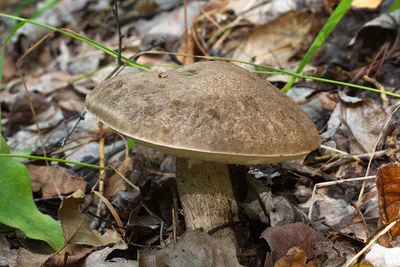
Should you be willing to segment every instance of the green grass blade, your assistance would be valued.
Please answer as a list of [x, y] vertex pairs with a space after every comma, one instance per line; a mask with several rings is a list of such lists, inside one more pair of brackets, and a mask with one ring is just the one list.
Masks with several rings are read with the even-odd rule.
[[[296, 78], [310, 79], [313, 80], [328, 83], [334, 84], [342, 86], [355, 88], [383, 94], [398, 98], [400, 98], [400, 95], [398, 94], [386, 91], [382, 91], [378, 89], [349, 83], [332, 80], [317, 77], [309, 76], [298, 74], [291, 73], [290, 75], [291, 75]], [[261, 71], [253, 71], [253, 73], [260, 74], [269, 74], [269, 72]]]
[[[82, 35], [77, 35], [65, 30], [60, 29], [46, 24], [41, 23], [28, 19], [21, 18], [16, 16], [10, 15], [4, 13], [0, 13], [0, 17], [3, 17], [11, 19], [20, 21], [24, 23], [28, 23], [41, 27], [45, 28], [52, 31], [58, 32], [65, 35], [85, 43], [95, 48], [100, 50], [109, 55], [115, 58], [119, 57], [117, 52], [102, 45], [89, 38]], [[122, 56], [122, 61], [126, 63], [128, 65], [132, 67], [134, 67], [144, 71], [149, 71], [149, 69], [134, 61]]]
[[[0, 53], [0, 84], [2, 83], [3, 63], [4, 58], [5, 48], [9, 41], [14, 35], [25, 23], [25, 21], [22, 21], [16, 25], [8, 36], [3, 43], [3, 45]], [[30, 18], [30, 19], [34, 19], [38, 17], [44, 12], [58, 3], [61, 0], [52, 0], [45, 4], [42, 8], [41, 8], [36, 11]], [[1, 136], [1, 131], [0, 134]]]
[[[16, 25], [12, 30], [3, 43], [3, 45], [0, 52], [0, 84], [2, 84], [3, 68], [3, 64], [4, 58], [5, 48], [9, 41], [12, 37], [17, 31], [19, 29], [26, 23], [22, 21]], [[57, 4], [60, 0], [51, 0], [45, 5], [41, 8], [36, 11], [31, 17], [31, 19], [33, 19], [39, 16], [44, 12], [53, 6]], [[25, 1], [18, 6], [21, 10], [22, 9], [24, 5], [33, 1]], [[0, 137], [2, 134], [2, 127], [1, 120], [2, 122], [1, 114], [0, 115]], [[1, 139], [0, 141], [0, 148], [1, 146]], [[1, 105], [0, 103], [0, 107], [1, 109]]]
[[400, 8], [400, 0], [396, 0], [389, 9], [389, 12], [392, 12]]
[[0, 158], [6, 157], [7, 158], [16, 158], [31, 159], [36, 160], [51, 161], [55, 162], [72, 164], [90, 168], [97, 169], [101, 170], [99, 169], [109, 170], [109, 168], [99, 166], [86, 163], [77, 162], [73, 161], [60, 159], [47, 157], [18, 154], [1, 153], [0, 156]]
[[[326, 40], [329, 35], [340, 21], [350, 7], [353, 0], [342, 0], [334, 11], [317, 36], [308, 50], [306, 54], [300, 63], [300, 64], [296, 71], [297, 74], [301, 73], [301, 72], [314, 55], [323, 44]], [[282, 91], [286, 93], [292, 86], [295, 80], [294, 76], [284, 87]]]

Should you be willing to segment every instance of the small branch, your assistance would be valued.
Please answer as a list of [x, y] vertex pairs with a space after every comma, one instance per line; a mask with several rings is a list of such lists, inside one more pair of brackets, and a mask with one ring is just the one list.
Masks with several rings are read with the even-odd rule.
[[59, 144], [58, 145], [59, 147], [63, 147], [67, 144], [66, 143], [79, 124], [79, 123], [85, 119], [85, 115], [87, 111], [85, 110], [83, 110], [80, 114], [76, 116], [78, 119], [77, 121], [64, 138], [60, 140]]
[[113, 10], [114, 16], [116, 20], [116, 25], [118, 33], [119, 39], [119, 43], [118, 56], [117, 61], [119, 66], [121, 66], [125, 63], [122, 62], [122, 55], [121, 57], [122, 49], [122, 41], [124, 37], [121, 32], [120, 24], [119, 20], [118, 9], [118, 0], [114, 0], [114, 8]]

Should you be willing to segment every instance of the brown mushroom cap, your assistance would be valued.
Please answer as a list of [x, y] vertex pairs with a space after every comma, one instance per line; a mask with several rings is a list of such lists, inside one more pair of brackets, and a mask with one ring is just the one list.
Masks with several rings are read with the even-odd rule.
[[247, 165], [280, 162], [301, 157], [318, 147], [320, 140], [317, 129], [305, 113], [296, 103], [274, 86], [235, 64], [215, 61], [197, 63], [162, 73], [148, 72], [120, 75], [102, 83], [86, 96], [85, 108], [97, 118], [114, 129], [146, 145], [183, 158]]

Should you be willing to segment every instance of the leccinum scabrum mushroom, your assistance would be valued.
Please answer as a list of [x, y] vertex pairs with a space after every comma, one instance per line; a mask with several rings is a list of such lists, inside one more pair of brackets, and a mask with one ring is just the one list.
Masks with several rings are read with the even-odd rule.
[[303, 157], [318, 147], [320, 140], [318, 132], [312, 122], [298, 105], [273, 85], [242, 68], [231, 63], [214, 61], [197, 63], [162, 73], [148, 72], [120, 75], [102, 83], [86, 96], [85, 108], [95, 117], [117, 131], [124, 134], [145, 145], [176, 156], [176, 179], [181, 202], [185, 213], [186, 229], [191, 230], [202, 228], [207, 231], [231, 221], [236, 208], [236, 204], [227, 164], [249, 165], [281, 162]]

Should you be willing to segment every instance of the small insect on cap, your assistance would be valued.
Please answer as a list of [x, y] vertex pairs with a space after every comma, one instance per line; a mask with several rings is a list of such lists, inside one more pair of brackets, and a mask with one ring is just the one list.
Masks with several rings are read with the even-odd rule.
[[105, 124], [143, 144], [180, 157], [234, 164], [248, 165], [280, 162], [302, 157], [318, 147], [320, 140], [317, 129], [304, 111], [291, 99], [267, 81], [232, 63], [214, 61], [196, 63], [161, 73], [151, 72], [131, 73], [117, 76], [98, 85], [86, 98], [85, 106], [88, 111]]

